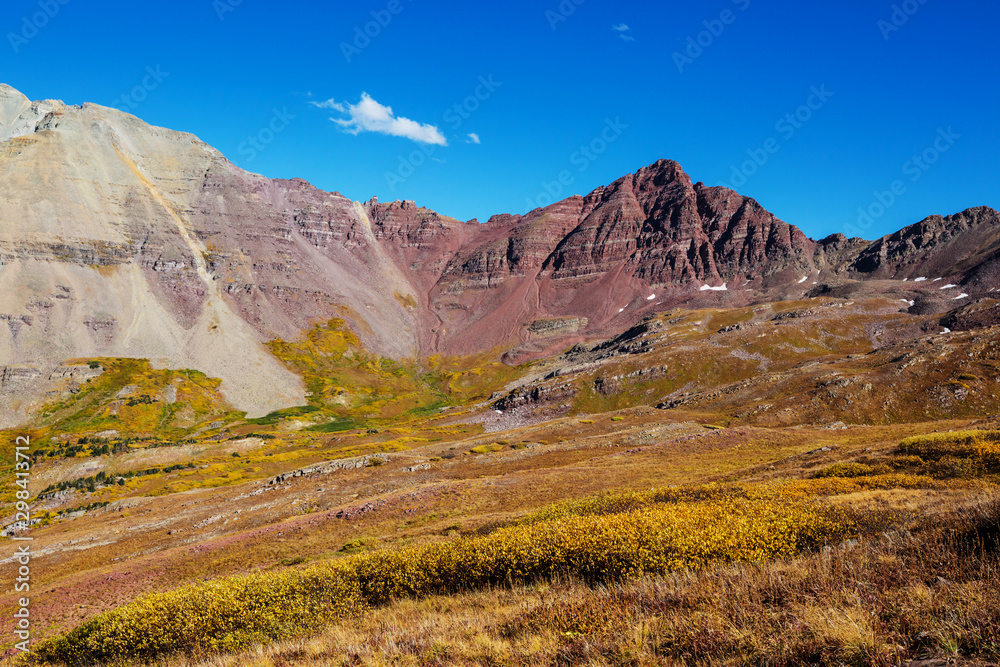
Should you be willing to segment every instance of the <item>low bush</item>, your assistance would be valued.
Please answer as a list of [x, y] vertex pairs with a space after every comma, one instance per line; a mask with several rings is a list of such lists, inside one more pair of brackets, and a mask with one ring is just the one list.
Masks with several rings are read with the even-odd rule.
[[82, 665], [96, 660], [151, 659], [167, 653], [227, 650], [266, 640], [305, 634], [327, 623], [397, 598], [454, 592], [569, 575], [594, 583], [613, 581], [736, 560], [756, 561], [793, 556], [800, 551], [840, 539], [854, 531], [854, 522], [834, 510], [812, 503], [721, 496], [642, 508], [609, 516], [566, 516], [557, 519], [501, 528], [485, 536], [459, 538], [431, 545], [365, 553], [307, 569], [227, 578], [144, 597], [96, 617], [66, 635], [43, 643], [37, 653], [44, 659]]
[[884, 464], [869, 465], [857, 462], [842, 462], [827, 467], [815, 473], [814, 478], [828, 478], [832, 477], [851, 478], [885, 474], [892, 470], [888, 465]]
[[905, 455], [915, 455], [927, 460], [931, 460], [947, 455], [951, 455], [967, 457], [979, 456], [1000, 451], [1000, 431], [990, 431], [972, 430], [941, 433], [936, 433], [906, 438], [899, 444], [898, 452]]
[[127, 658], [145, 660], [170, 652], [193, 652], [197, 650], [230, 650], [255, 642], [297, 635], [314, 630], [336, 619], [359, 612], [365, 607], [356, 582], [341, 565], [333, 564], [302, 570], [227, 578], [142, 597], [110, 612], [97, 616], [64, 636], [43, 642], [37, 649], [38, 658], [72, 664], [89, 664], [95, 661], [112, 661]]
[[[953, 469], [956, 475], [965, 476], [986, 473], [1000, 473], [1000, 431], [958, 431], [960, 432], [938, 433], [908, 438], [901, 442], [898, 449], [899, 454], [917, 456], [926, 461], [939, 464], [944, 474]], [[965, 459], [965, 462], [957, 463], [957, 459]]]

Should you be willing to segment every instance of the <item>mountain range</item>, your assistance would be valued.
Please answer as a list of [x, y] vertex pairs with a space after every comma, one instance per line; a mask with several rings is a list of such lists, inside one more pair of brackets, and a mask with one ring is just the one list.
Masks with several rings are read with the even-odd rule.
[[500, 214], [483, 223], [458, 221], [407, 201], [358, 202], [300, 180], [271, 179], [242, 170], [194, 135], [151, 126], [124, 112], [92, 104], [72, 106], [53, 100], [33, 102], [9, 86], [0, 85], [0, 320], [0, 397], [5, 400], [0, 427], [25, 420], [60, 379], [75, 372], [71, 360], [114, 357], [145, 358], [160, 367], [196, 369], [219, 379], [228, 402], [253, 417], [305, 402], [304, 381], [271, 353], [267, 341], [295, 339], [316, 323], [342, 318], [369, 351], [399, 360], [494, 351], [513, 364], [557, 353], [580, 341], [616, 336], [650, 314], [677, 308], [735, 307], [819, 296], [890, 296], [911, 314], [940, 314], [961, 325], [953, 311], [979, 303], [1000, 286], [1000, 214], [987, 206], [933, 216], [873, 242], [838, 234], [816, 241], [738, 192], [693, 181], [676, 162], [664, 159], [597, 189], [521, 215]]

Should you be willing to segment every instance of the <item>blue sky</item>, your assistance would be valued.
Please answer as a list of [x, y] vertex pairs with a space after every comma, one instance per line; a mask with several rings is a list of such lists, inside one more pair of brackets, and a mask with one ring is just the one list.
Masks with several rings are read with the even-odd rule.
[[154, 124], [195, 133], [243, 168], [272, 177], [298, 177], [356, 199], [409, 199], [462, 220], [504, 212], [522, 213], [552, 198], [585, 193], [663, 157], [678, 160], [695, 181], [732, 186], [816, 238], [842, 231], [874, 238], [935, 213], [947, 214], [980, 204], [999, 208], [1000, 112], [1000, 7], [991, 2], [927, 0], [881, 1], [724, 0], [662, 3], [592, 0], [485, 3], [388, 0], [337, 2], [265, 2], [261, 0], [178, 0], [167, 2], [60, 0], [6, 0], [0, 8], [0, 79], [32, 97], [117, 105]]

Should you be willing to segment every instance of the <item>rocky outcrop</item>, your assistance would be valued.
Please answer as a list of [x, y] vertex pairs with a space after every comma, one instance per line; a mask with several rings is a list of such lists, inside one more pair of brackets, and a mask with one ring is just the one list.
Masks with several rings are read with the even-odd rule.
[[953, 331], [967, 331], [984, 328], [1000, 324], [1000, 300], [987, 298], [983, 298], [951, 311], [940, 320], [941, 325]]
[[936, 215], [866, 245], [848, 266], [848, 270], [854, 277], [910, 279], [942, 277], [987, 281], [997, 277], [996, 265], [1000, 251], [1000, 239], [996, 236], [1000, 228], [1000, 213], [988, 207], [978, 207], [945, 217]]
[[545, 264], [554, 279], [601, 275], [619, 266], [652, 285], [676, 285], [761, 280], [790, 269], [812, 270], [816, 243], [810, 240], [798, 229], [779, 220], [754, 201], [725, 188], [694, 185], [676, 162], [664, 160], [591, 193], [584, 199], [580, 224], [562, 242]]
[[0, 83], [0, 140], [5, 142], [9, 140], [30, 135], [35, 132], [54, 110], [63, 105], [61, 102], [50, 100], [33, 102], [18, 91], [7, 85]]
[[552, 404], [560, 402], [565, 402], [577, 395], [578, 389], [572, 381], [547, 381], [517, 388], [493, 402], [491, 408], [504, 412], [528, 406], [538, 406], [544, 404]]
[[557, 318], [536, 320], [528, 326], [528, 331], [541, 337], [576, 333], [585, 328], [588, 322], [587, 318], [565, 317], [563, 318]]

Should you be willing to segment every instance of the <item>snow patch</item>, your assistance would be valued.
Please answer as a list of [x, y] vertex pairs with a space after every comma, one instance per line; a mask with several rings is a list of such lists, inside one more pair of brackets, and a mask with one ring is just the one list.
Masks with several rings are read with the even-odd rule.
[[700, 289], [700, 291], [728, 291], [727, 285], [725, 282], [722, 286], [716, 287], [712, 287], [708, 285], [703, 285]]
[[650, 301], [655, 299], [656, 298], [656, 294], [652, 294], [646, 298]]
[[807, 281], [808, 280], [808, 276], [804, 276], [806, 277], [802, 277], [798, 282], [798, 284], [801, 284]]
[[624, 312], [625, 308], [623, 307], [624, 308], [620, 308], [618, 312], [620, 313]]
[[949, 328], [946, 328], [940, 333], [944, 334], [948, 334], [952, 332]]
[[958, 285], [954, 284], [948, 284], [944, 286], [939, 288], [940, 290], [944, 290], [958, 287]]
[[927, 280], [927, 278], [925, 277], [919, 277], [915, 279], [914, 282], [923, 282]]
[[969, 296], [969, 294], [963, 293], [958, 296], [954, 298], [954, 300], [958, 300], [968, 298]]
[[937, 282], [942, 280], [943, 279], [939, 277], [932, 280], [932, 282]]
[[915, 305], [915, 301], [913, 300], [902, 299], [900, 300], [906, 303], [911, 307]]

